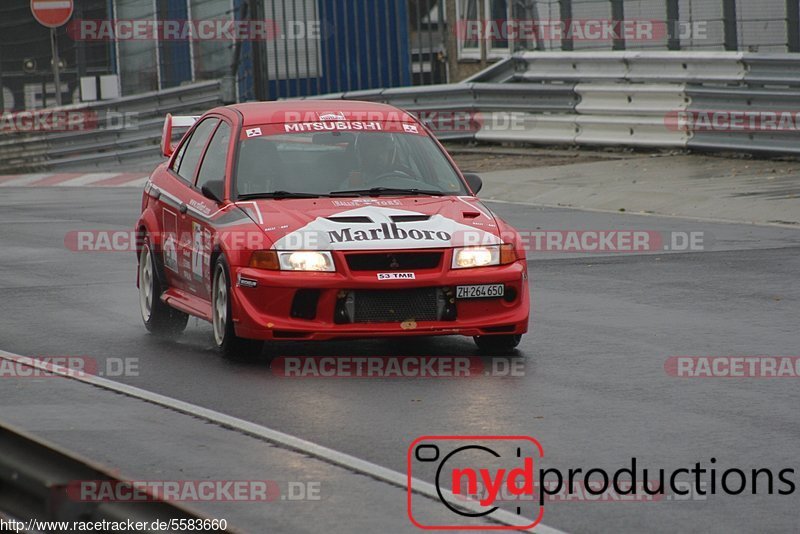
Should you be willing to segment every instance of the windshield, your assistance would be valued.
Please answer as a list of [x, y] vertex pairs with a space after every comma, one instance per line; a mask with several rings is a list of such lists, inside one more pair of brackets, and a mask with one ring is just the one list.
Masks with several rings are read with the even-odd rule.
[[[425, 135], [409, 133], [327, 131], [314, 133], [310, 132], [254, 136], [243, 139], [240, 144], [235, 186], [238, 197], [261, 196], [283, 197], [317, 195], [357, 196], [361, 194], [379, 195], [424, 194], [465, 195], [469, 194], [456, 171], [433, 140]], [[248, 133], [261, 132], [262, 128], [252, 128]]]

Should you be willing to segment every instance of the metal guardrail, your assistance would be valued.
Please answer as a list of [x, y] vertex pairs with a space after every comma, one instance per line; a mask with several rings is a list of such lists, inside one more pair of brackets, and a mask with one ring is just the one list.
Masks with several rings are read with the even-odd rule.
[[124, 522], [128, 520], [147, 523], [148, 528], [142, 532], [164, 532], [152, 527], [154, 521], [205, 519], [176, 504], [158, 500], [127, 502], [97, 502], [81, 501], [75, 498], [73, 484], [80, 481], [107, 481], [125, 484], [119, 479], [106, 472], [102, 468], [13, 428], [0, 425], [0, 514], [18, 521], [36, 520], [42, 522], [52, 521], [115, 522]]
[[[745, 116], [756, 114], [762, 117], [766, 113], [775, 113], [776, 122], [787, 119], [785, 115], [782, 119], [779, 114], [790, 114], [795, 125], [800, 126], [800, 88], [796, 87], [768, 88], [764, 87], [706, 87], [688, 86], [685, 92], [691, 103], [688, 111], [692, 114], [704, 113], [713, 121], [713, 113], [722, 110], [726, 112], [738, 112]], [[789, 129], [778, 131], [751, 129], [744, 127], [738, 131], [710, 131], [706, 127], [702, 129], [696, 128], [687, 146], [696, 149], [732, 150], [747, 152], [767, 152], [793, 154], [800, 154], [800, 131]], [[796, 70], [787, 72], [788, 76], [799, 75]]]
[[[317, 97], [354, 99], [361, 97], [394, 105], [412, 112], [431, 111], [473, 110], [482, 114], [480, 129], [457, 136], [445, 131], [441, 137], [448, 139], [456, 137], [495, 142], [643, 146], [792, 154], [800, 154], [800, 54], [755, 54], [739, 52], [525, 52], [503, 60], [459, 84], [374, 91], [365, 96], [347, 93]], [[691, 119], [720, 113], [730, 117], [736, 113], [750, 115], [774, 112], [794, 115], [795, 128], [777, 130], [730, 127], [727, 132]], [[506, 120], [494, 120], [497, 114], [515, 116], [511, 128]]]
[[[475, 139], [477, 129], [483, 132], [494, 130], [497, 125], [508, 124], [512, 114], [515, 122], [523, 121], [537, 114], [561, 114], [574, 112], [579, 100], [574, 83], [556, 84], [459, 83], [424, 87], [400, 88], [365, 92], [328, 94], [312, 98], [319, 99], [332, 99], [363, 100], [385, 103], [401, 108], [418, 116], [442, 139]], [[437, 118], [431, 114], [449, 113], [451, 120], [459, 120], [459, 114], [479, 127], [441, 131], [432, 124]]]
[[[751, 113], [800, 110], [800, 54], [755, 54], [739, 52], [647, 52], [524, 52], [501, 61], [464, 82], [456, 84], [358, 91], [323, 95], [311, 98], [361, 100], [389, 103], [417, 114], [442, 138], [502, 142], [644, 146], [793, 154], [800, 154], [800, 128], [779, 131], [743, 129], [723, 131], [682, 122], [679, 117], [719, 111]], [[157, 148], [164, 114], [204, 111], [224, 102], [222, 83], [214, 81], [121, 99], [110, 103], [68, 108], [140, 113], [138, 130], [102, 130], [56, 134], [0, 136], [0, 172], [36, 171], [56, 168], [65, 170], [115, 162], [157, 163], [161, 159]], [[459, 128], [436, 128], [436, 121], [447, 115]]]
[[762, 85], [800, 85], [799, 54], [777, 53], [773, 54], [736, 52], [666, 51], [594, 51], [590, 52], [523, 52], [500, 61], [467, 79], [462, 83], [495, 83], [572, 81], [579, 82], [611, 80], [637, 82], [676, 82], [706, 84], [714, 82], [728, 83], [743, 83], [751, 86]]
[[578, 100], [573, 83], [559, 84], [530, 84], [522, 85], [495, 83], [464, 83], [440, 85], [328, 94], [309, 98], [316, 99], [335, 99], [358, 100], [388, 103], [409, 111], [432, 110], [515, 111], [540, 112], [570, 112], [574, 110]]
[[569, 80], [578, 82], [612, 80], [638, 82], [663, 82], [667, 81], [705, 83], [712, 80], [728, 82], [744, 80], [748, 70], [743, 60], [747, 54], [736, 52], [695, 52], [691, 51], [673, 52], [608, 52], [526, 52], [515, 55], [472, 77], [471, 82], [532, 82]]
[[156, 162], [161, 160], [159, 144], [164, 117], [167, 113], [183, 114], [207, 110], [222, 104], [226, 89], [220, 81], [216, 80], [121, 98], [116, 100], [91, 104], [67, 106], [58, 109], [64, 111], [94, 112], [101, 118], [111, 113], [120, 114], [135, 114], [137, 124], [135, 128], [97, 129], [56, 133], [5, 133], [0, 136], [0, 172], [6, 173], [23, 172], [34, 172], [53, 169], [67, 170], [105, 164], [110, 161], [125, 163], [134, 158], [137, 163]]
[[751, 86], [765, 85], [788, 86], [800, 86], [800, 69], [798, 69], [798, 54], [744, 54], [744, 61], [747, 67], [747, 71], [744, 81]]

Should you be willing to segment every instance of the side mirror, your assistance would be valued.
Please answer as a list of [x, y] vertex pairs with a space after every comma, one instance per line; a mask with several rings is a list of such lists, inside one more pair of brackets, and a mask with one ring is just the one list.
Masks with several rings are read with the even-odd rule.
[[483, 182], [479, 175], [472, 173], [468, 173], [463, 175], [469, 187], [475, 196], [477, 195], [482, 188]]
[[212, 200], [219, 204], [223, 203], [224, 193], [224, 180], [213, 180], [208, 182], [200, 188], [203, 195], [207, 198]]

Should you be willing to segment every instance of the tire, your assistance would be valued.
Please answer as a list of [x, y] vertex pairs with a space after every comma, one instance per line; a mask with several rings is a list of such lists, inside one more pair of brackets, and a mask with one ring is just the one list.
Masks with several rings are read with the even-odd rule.
[[169, 339], [179, 336], [186, 328], [188, 321], [189, 315], [167, 305], [160, 299], [164, 290], [159, 274], [157, 262], [148, 237], [144, 236], [139, 257], [139, 299], [141, 316], [147, 330], [156, 336]]
[[232, 309], [230, 269], [224, 255], [220, 255], [215, 262], [212, 281], [212, 317], [213, 335], [216, 348], [223, 357], [234, 360], [248, 358], [257, 354], [263, 346], [263, 342], [241, 338], [236, 335], [232, 318]]
[[513, 352], [520, 343], [523, 335], [490, 335], [488, 336], [476, 336], [473, 338], [480, 351], [487, 354], [498, 355], [507, 355]]

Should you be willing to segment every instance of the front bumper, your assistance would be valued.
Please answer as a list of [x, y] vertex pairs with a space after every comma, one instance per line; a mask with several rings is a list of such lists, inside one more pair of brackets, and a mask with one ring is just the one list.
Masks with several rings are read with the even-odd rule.
[[[243, 267], [233, 267], [233, 315], [237, 335], [243, 338], [265, 340], [326, 340], [340, 338], [453, 335], [475, 336], [498, 334], [523, 334], [527, 332], [530, 306], [527, 267], [524, 259], [511, 264], [473, 269], [451, 270], [447, 260], [441, 268], [415, 272], [415, 280], [378, 280], [377, 272], [370, 271], [325, 273], [307, 273], [267, 271]], [[367, 291], [412, 291], [420, 288], [431, 288], [448, 295], [448, 305], [454, 307], [439, 320], [416, 320], [412, 316], [398, 322], [352, 322], [352, 317], [342, 319], [343, 300], [352, 292]], [[507, 298], [455, 299], [455, 285], [505, 284]], [[298, 301], [300, 292], [305, 296], [313, 293], [312, 306], [314, 313], [297, 318]], [[237, 283], [241, 278], [258, 284], [253, 287]], [[309, 309], [309, 302], [304, 302], [304, 311]]]

